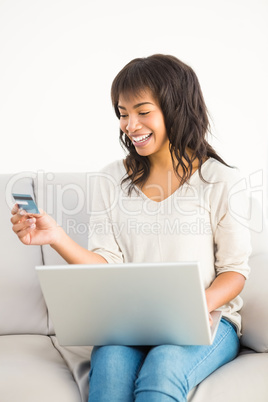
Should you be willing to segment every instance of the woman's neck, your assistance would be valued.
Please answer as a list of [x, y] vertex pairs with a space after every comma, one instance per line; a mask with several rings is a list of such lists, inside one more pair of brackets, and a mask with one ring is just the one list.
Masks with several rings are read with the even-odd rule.
[[[169, 148], [168, 150], [164, 150], [160, 153], [154, 154], [149, 156], [150, 163], [151, 167], [151, 171], [156, 171], [154, 172], [161, 171], [173, 171], [174, 169], [172, 159]], [[188, 155], [191, 159], [193, 156], [193, 152], [188, 147], [186, 151]], [[194, 159], [193, 162], [193, 168], [194, 168], [199, 165], [198, 164], [198, 159]], [[186, 166], [188, 165], [188, 164], [184, 158], [183, 159], [183, 160]], [[176, 166], [176, 158], [174, 154], [174, 161]]]
[[173, 170], [172, 158], [170, 153], [169, 146], [167, 146], [156, 153], [149, 155], [148, 158], [150, 162], [150, 166], [151, 170], [158, 171], [169, 170]]

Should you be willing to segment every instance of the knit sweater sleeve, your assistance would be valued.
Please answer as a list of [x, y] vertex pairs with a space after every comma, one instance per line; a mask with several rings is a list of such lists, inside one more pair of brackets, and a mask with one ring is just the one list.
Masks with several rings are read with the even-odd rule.
[[248, 264], [248, 259], [251, 252], [250, 235], [248, 224], [249, 211], [248, 198], [245, 186], [245, 182], [241, 175], [237, 169], [229, 169], [225, 174], [224, 179], [213, 185], [213, 189], [211, 192], [211, 221], [214, 234], [214, 242], [215, 264], [216, 274], [218, 275], [224, 272], [232, 271], [240, 273], [247, 279], [250, 271]]

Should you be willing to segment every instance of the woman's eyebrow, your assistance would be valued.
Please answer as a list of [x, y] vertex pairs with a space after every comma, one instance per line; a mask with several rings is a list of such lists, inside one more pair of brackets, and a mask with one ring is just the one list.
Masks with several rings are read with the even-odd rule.
[[[146, 104], [154, 105], [152, 104], [154, 103], [148, 102], [143, 102], [139, 103], [133, 106], [134, 110], [135, 109]], [[126, 108], [122, 106], [118, 105], [118, 108], [121, 109], [126, 110]]]

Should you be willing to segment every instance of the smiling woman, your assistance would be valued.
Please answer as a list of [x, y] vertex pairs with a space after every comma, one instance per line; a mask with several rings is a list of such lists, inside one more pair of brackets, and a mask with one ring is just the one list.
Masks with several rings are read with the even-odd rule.
[[[177, 178], [177, 182], [182, 184], [187, 181], [197, 168], [202, 178], [201, 166], [208, 157], [213, 157], [225, 165], [225, 163], [206, 140], [209, 129], [208, 113], [198, 79], [192, 68], [173, 56], [157, 54], [146, 58], [138, 58], [133, 60], [124, 67], [114, 79], [111, 90], [112, 101], [116, 114], [120, 120], [120, 140], [123, 147], [127, 150], [128, 154], [125, 161], [130, 180], [129, 185], [129, 194], [133, 188], [134, 184], [142, 187], [148, 179], [149, 175], [156, 165], [160, 168], [160, 161], [165, 164], [169, 161], [171, 169]], [[141, 137], [153, 134], [147, 139]]]

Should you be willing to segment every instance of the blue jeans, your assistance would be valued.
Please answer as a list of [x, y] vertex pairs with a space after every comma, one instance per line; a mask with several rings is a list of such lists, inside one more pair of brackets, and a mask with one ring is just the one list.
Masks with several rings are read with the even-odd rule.
[[130, 346], [108, 346], [94, 347], [91, 359], [89, 402], [156, 402], [187, 401], [188, 392], [218, 368], [235, 358], [239, 351], [240, 343], [234, 327], [226, 320], [222, 318], [216, 336], [212, 345], [192, 346], [163, 345], [159, 346], [141, 346], [136, 347]]

